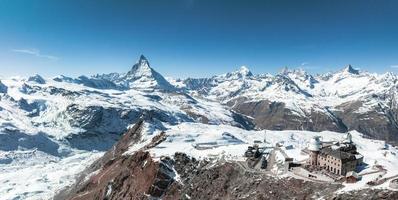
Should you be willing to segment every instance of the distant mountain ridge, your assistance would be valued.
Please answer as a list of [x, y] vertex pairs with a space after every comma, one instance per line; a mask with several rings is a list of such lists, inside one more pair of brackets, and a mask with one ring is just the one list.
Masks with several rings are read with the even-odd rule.
[[[176, 93], [199, 97], [204, 100], [218, 102], [230, 108], [234, 112], [251, 117], [257, 128], [264, 129], [283, 130], [287, 129], [320, 131], [329, 130], [343, 132], [355, 129], [373, 138], [381, 139], [389, 141], [398, 141], [398, 117], [396, 95], [398, 90], [397, 75], [390, 73], [378, 74], [361, 71], [350, 65], [336, 72], [317, 75], [312, 75], [301, 69], [290, 69], [286, 68], [276, 75], [266, 74], [253, 74], [247, 67], [243, 66], [238, 70], [209, 78], [166, 79], [151, 67], [147, 58], [142, 55], [127, 73], [114, 73], [74, 78], [62, 76], [54, 77], [54, 81], [80, 85], [97, 89], [107, 89], [124, 91], [135, 90], [145, 92], [150, 92], [154, 91], [170, 93]], [[48, 82], [39, 75], [28, 77], [28, 82], [42, 85]], [[29, 86], [26, 82], [23, 91], [30, 91]], [[1, 86], [3, 92], [7, 92], [7, 85]]]
[[397, 76], [392, 73], [376, 74], [358, 70], [349, 65], [340, 71], [313, 76], [301, 69], [290, 70], [286, 68], [276, 75], [266, 74], [253, 75], [245, 66], [242, 74], [242, 69], [222, 75], [209, 78], [189, 78], [181, 81], [175, 85], [189, 93], [195, 92], [206, 98], [228, 105], [237, 112], [254, 118], [257, 128], [281, 130], [287, 129], [320, 131], [329, 130], [343, 132], [355, 129], [371, 137], [391, 141], [398, 141], [398, 131], [396, 94], [398, 90]]

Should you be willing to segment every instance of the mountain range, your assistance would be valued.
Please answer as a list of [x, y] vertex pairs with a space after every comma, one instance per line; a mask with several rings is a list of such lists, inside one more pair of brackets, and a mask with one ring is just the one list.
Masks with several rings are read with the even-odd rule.
[[[398, 144], [398, 105], [396, 101], [398, 89], [397, 77], [394, 73], [377, 74], [359, 70], [349, 65], [340, 71], [318, 75], [312, 75], [300, 69], [291, 70], [286, 68], [276, 75], [266, 74], [254, 74], [245, 66], [236, 71], [207, 78], [193, 78], [181, 79], [165, 78], [151, 67], [147, 58], [141, 55], [136, 63], [125, 73], [99, 74], [74, 78], [60, 75], [51, 79], [36, 75], [26, 78], [18, 77], [0, 80], [0, 170], [4, 176], [0, 177], [0, 194], [6, 199], [40, 199], [54, 195], [61, 189], [74, 183], [76, 175], [99, 158], [119, 140], [121, 135], [132, 128], [134, 124], [141, 123], [140, 133], [143, 137], [134, 142], [147, 146], [153, 137], [163, 131], [172, 130], [179, 133], [165, 140], [170, 143], [181, 140], [189, 143], [196, 140], [200, 142], [201, 134], [194, 134], [200, 129], [218, 130], [214, 127], [223, 127], [237, 133], [233, 135], [226, 132], [203, 138], [204, 142], [212, 143], [209, 138], [228, 144], [247, 144], [240, 132], [257, 133], [263, 130], [278, 131], [287, 130], [323, 132], [333, 134], [356, 131], [366, 138], [383, 140], [390, 144]], [[14, 178], [23, 175], [29, 176], [28, 181]], [[197, 128], [191, 130], [185, 126]]]

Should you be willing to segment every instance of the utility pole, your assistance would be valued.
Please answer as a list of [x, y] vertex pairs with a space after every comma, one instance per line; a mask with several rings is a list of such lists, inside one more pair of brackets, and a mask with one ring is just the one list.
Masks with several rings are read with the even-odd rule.
[[266, 130], [264, 130], [264, 142], [263, 140], [265, 146], [266, 144]]

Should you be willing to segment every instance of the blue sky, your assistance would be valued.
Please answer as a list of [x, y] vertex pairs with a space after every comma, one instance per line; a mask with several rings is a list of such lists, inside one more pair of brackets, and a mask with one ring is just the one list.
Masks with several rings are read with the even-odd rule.
[[73, 76], [88, 74], [115, 72], [126, 72], [142, 53], [150, 60], [152, 66], [165, 76], [182, 77], [205, 77], [234, 70], [245, 64], [255, 73], [277, 73], [284, 65], [292, 68], [301, 67], [313, 73], [319, 73], [337, 70], [348, 64], [373, 72], [398, 71], [398, 1], [390, 0], [277, 0], [247, 1], [225, 0], [185, 0], [153, 1], [149, 0], [135, 1], [120, 0], [116, 1], [106, 0], [56, 0], [0, 0], [0, 76], [26, 75], [37, 73], [47, 76], [62, 74]]

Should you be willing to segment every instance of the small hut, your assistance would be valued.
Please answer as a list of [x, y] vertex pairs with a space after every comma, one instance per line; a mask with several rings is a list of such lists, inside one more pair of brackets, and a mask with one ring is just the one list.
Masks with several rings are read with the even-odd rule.
[[346, 182], [349, 183], [355, 183], [360, 179], [359, 175], [355, 172], [353, 171], [349, 171], [348, 173], [347, 171], [346, 178]]

